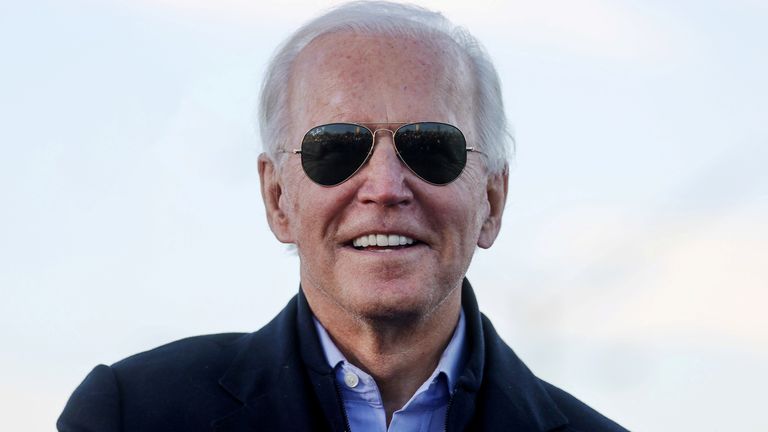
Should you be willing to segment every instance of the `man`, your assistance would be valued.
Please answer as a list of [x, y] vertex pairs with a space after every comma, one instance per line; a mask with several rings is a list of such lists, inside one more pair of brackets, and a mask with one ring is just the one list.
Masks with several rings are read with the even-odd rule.
[[98, 366], [74, 393], [57, 424], [61, 431], [240, 431], [251, 430], [454, 431], [467, 430], [530, 431], [611, 431], [623, 429], [566, 393], [536, 378], [498, 337], [489, 321], [480, 315], [466, 274], [476, 246], [489, 249], [498, 235], [507, 192], [506, 129], [496, 73], [475, 40], [437, 14], [417, 8], [387, 3], [352, 3], [330, 12], [297, 31], [276, 54], [262, 86], [261, 125], [266, 151], [258, 160], [262, 194], [271, 230], [279, 241], [295, 245], [300, 259], [300, 292], [270, 324], [255, 333], [204, 336], [181, 340], [108, 366]]

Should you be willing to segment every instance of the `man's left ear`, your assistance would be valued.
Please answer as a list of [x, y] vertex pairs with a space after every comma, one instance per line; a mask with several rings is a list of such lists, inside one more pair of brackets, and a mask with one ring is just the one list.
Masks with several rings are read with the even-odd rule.
[[493, 174], [488, 177], [486, 191], [489, 208], [488, 215], [483, 223], [477, 243], [479, 247], [486, 249], [491, 247], [500, 231], [502, 215], [504, 210], [508, 189], [508, 165], [505, 164], [503, 171], [501, 173]]

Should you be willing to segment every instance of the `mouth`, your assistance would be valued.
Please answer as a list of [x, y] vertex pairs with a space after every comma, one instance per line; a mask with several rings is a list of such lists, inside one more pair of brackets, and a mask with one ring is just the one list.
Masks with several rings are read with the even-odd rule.
[[351, 244], [356, 250], [377, 251], [389, 251], [409, 248], [421, 244], [421, 242], [410, 237], [398, 234], [366, 234], [352, 240]]

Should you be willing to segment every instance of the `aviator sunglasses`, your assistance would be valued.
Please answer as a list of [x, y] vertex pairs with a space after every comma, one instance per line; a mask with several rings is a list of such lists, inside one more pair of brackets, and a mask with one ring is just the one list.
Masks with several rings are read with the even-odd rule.
[[300, 149], [280, 151], [284, 153], [300, 154], [303, 169], [308, 177], [317, 184], [325, 186], [334, 186], [342, 183], [352, 177], [369, 159], [374, 149], [376, 132], [385, 131], [392, 133], [394, 147], [399, 158], [409, 170], [426, 182], [435, 185], [445, 185], [459, 177], [466, 164], [468, 152], [480, 152], [473, 147], [467, 147], [464, 135], [456, 126], [438, 122], [388, 122], [386, 123], [367, 123], [373, 125], [401, 125], [395, 130], [381, 128], [373, 130], [363, 125], [354, 123], [333, 123], [315, 126], [304, 135]]

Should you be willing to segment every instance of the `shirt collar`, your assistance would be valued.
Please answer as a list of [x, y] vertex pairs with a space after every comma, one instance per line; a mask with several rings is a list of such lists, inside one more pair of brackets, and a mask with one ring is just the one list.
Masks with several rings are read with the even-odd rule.
[[[442, 354], [432, 377], [436, 377], [442, 373], [446, 376], [450, 392], [454, 389], [462, 371], [463, 366], [466, 361], [465, 344], [465, 338], [466, 326], [463, 308], [460, 312], [460, 317], [451, 339]], [[330, 366], [335, 369], [340, 364], [351, 364], [340, 351], [330, 337], [327, 331], [322, 325], [317, 318], [313, 316], [313, 321], [327, 361]]]

